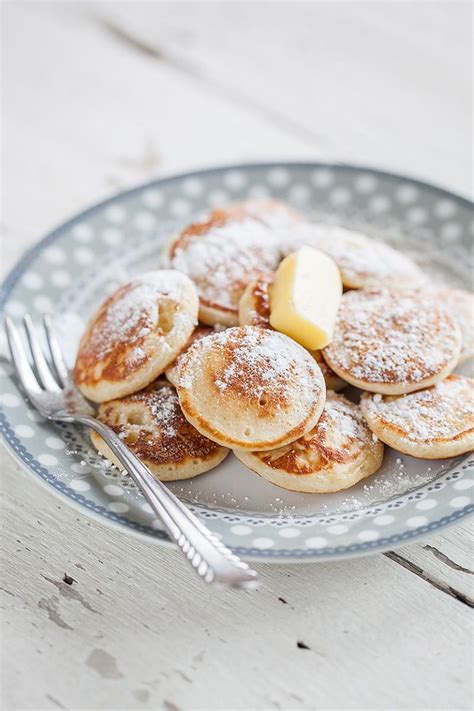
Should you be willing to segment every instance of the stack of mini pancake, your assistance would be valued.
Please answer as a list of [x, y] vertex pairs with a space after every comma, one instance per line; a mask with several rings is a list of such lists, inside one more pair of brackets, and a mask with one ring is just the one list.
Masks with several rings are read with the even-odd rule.
[[[244, 465], [274, 484], [297, 492], [326, 493], [345, 489], [378, 471], [384, 457], [384, 443], [400, 452], [427, 459], [451, 457], [474, 448], [474, 392], [472, 379], [452, 374], [458, 363], [474, 355], [473, 294], [456, 289], [432, 286], [412, 260], [387, 245], [341, 227], [313, 225], [280, 201], [250, 200], [211, 212], [172, 237], [165, 251], [163, 269], [139, 275], [113, 293], [95, 312], [81, 341], [75, 368], [75, 381], [85, 397], [99, 404], [98, 415], [161, 480], [185, 479], [206, 472], [221, 463], [231, 449]], [[339, 269], [344, 289], [332, 342], [320, 351], [310, 351], [270, 326], [272, 278], [281, 259], [301, 245], [313, 246], [331, 257]], [[90, 435], [98, 451], [119, 466], [112, 452], [97, 434]], [[349, 386], [350, 399], [337, 392]]]

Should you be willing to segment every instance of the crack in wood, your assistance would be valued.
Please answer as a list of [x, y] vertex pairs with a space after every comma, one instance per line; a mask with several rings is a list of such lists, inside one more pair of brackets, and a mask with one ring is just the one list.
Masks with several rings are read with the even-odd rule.
[[447, 584], [434, 579], [427, 574], [421, 567], [400, 555], [392, 551], [382, 554], [424, 580], [432, 586], [442, 592], [450, 596], [469, 607], [474, 609], [474, 600], [463, 593]]
[[[107, 17], [91, 15], [91, 19], [118, 41], [151, 60], [165, 64], [187, 76], [200, 82], [216, 93], [230, 102], [246, 109], [251, 109], [258, 113], [261, 117], [288, 133], [295, 135], [301, 140], [329, 155], [327, 140], [323, 136], [294, 120], [285, 116], [237, 90], [223, 84], [219, 81], [203, 74], [192, 64], [175, 56], [172, 57], [155, 44], [152, 45], [121, 27]], [[330, 160], [334, 160], [332, 154]]]
[[441, 551], [435, 547], [428, 544], [423, 546], [424, 549], [432, 552], [434, 556], [451, 568], [457, 571], [472, 575], [474, 574], [474, 571], [471, 570], [460, 565], [454, 561]]

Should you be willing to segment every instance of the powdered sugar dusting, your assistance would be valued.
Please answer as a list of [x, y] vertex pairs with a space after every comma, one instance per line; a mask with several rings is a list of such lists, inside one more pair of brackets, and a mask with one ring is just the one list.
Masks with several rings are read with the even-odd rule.
[[177, 247], [171, 260], [172, 267], [187, 274], [196, 284], [200, 297], [208, 304], [236, 310], [239, 299], [248, 281], [265, 271], [274, 271], [280, 258], [280, 251], [277, 239], [273, 232], [267, 225], [256, 219], [246, 218], [210, 227], [206, 233], [187, 238], [184, 244]]
[[407, 438], [415, 442], [428, 443], [437, 439], [450, 439], [474, 427], [474, 381], [460, 376], [450, 376], [445, 380], [431, 388], [399, 397], [389, 397], [376, 400], [369, 397], [366, 401], [368, 416], [387, 423], [400, 429]]
[[422, 299], [416, 291], [401, 291], [378, 289], [364, 291], [350, 291], [343, 296], [333, 340], [324, 352], [330, 364], [346, 372], [351, 377], [369, 384], [385, 383], [390, 384], [419, 383], [437, 374], [458, 358], [460, 346], [460, 331], [454, 322], [440, 307], [424, 308]]
[[341, 271], [343, 283], [355, 287], [379, 284], [398, 286], [415, 286], [423, 283], [425, 279], [420, 269], [410, 258], [381, 241], [372, 239], [361, 233], [351, 231], [335, 225], [301, 224], [292, 229], [287, 240], [283, 237], [283, 252], [288, 253], [303, 245], [312, 246], [324, 252], [334, 260]]

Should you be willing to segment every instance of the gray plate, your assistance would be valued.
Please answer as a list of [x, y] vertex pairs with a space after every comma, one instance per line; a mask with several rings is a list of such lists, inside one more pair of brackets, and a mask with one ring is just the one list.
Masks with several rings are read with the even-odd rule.
[[[386, 173], [352, 166], [292, 163], [286, 164], [245, 165], [206, 170], [157, 181], [119, 195], [86, 211], [51, 233], [23, 257], [4, 283], [0, 307], [13, 317], [53, 311], [68, 358], [71, 364], [86, 320], [99, 301], [131, 275], [158, 265], [163, 240], [204, 209], [247, 197], [270, 195], [285, 200], [319, 221], [336, 223], [363, 230], [407, 252], [440, 282], [469, 288], [472, 232], [472, 206], [468, 201], [430, 185]], [[388, 451], [380, 472], [347, 492], [328, 495], [297, 494], [275, 487], [244, 468], [232, 455], [216, 470], [188, 481], [169, 485], [232, 548], [245, 558], [298, 560], [340, 558], [385, 550], [431, 533], [462, 518], [473, 510], [474, 459], [467, 457], [427, 462]], [[68, 426], [56, 426], [42, 421], [23, 398], [11, 376], [11, 367], [2, 355], [0, 382], [0, 430], [4, 440], [21, 464], [41, 482], [89, 515], [160, 543], [169, 542], [160, 522], [128, 479], [95, 455], [84, 433]]]

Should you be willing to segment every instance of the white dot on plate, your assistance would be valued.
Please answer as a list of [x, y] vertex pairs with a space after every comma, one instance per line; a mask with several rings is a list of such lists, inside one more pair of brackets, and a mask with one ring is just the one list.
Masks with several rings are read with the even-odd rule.
[[0, 363], [0, 377], [9, 377], [13, 374], [14, 370], [11, 364], [6, 362], [2, 363]]
[[149, 503], [145, 503], [141, 505], [141, 508], [145, 513], [150, 514], [154, 514], [154, 512], [152, 508]]
[[372, 192], [376, 189], [377, 185], [377, 180], [373, 175], [367, 174], [363, 174], [358, 177], [355, 181], [355, 187], [358, 192], [363, 193], [368, 193]]
[[335, 524], [337, 525], [328, 526], [327, 531], [333, 535], [340, 535], [346, 533], [348, 530], [348, 526], [347, 526], [343, 524]]
[[37, 458], [39, 462], [45, 466], [53, 466], [58, 464], [58, 459], [54, 456], [50, 454], [40, 454]]
[[457, 490], [466, 490], [474, 486], [474, 480], [466, 479], [462, 479], [454, 483], [454, 487], [453, 488]]
[[5, 393], [0, 395], [0, 403], [2, 406], [11, 408], [19, 406], [21, 402], [19, 397], [17, 395], [9, 393]]
[[308, 186], [304, 184], [295, 184], [288, 190], [288, 196], [290, 200], [300, 204], [307, 202], [309, 200], [311, 192]]
[[446, 218], [452, 216], [456, 211], [456, 205], [453, 201], [449, 200], [440, 200], [436, 205], [434, 211], [437, 216], [442, 218]]
[[76, 491], [81, 492], [87, 491], [91, 488], [90, 484], [87, 481], [75, 479], [70, 482], [69, 486]]
[[379, 537], [379, 532], [375, 530], [364, 530], [357, 534], [357, 538], [361, 541], [364, 542], [368, 542], [377, 540]]
[[399, 202], [403, 204], [408, 204], [414, 202], [418, 196], [418, 190], [415, 186], [407, 184], [402, 186], [398, 188], [396, 192], [396, 196]]
[[50, 277], [53, 284], [58, 287], [66, 287], [70, 283], [71, 279], [70, 274], [63, 270], [56, 270], [51, 273]]
[[295, 538], [299, 536], [300, 535], [300, 531], [298, 529], [294, 528], [283, 528], [279, 530], [279, 535], [284, 538]]
[[413, 528], [419, 527], [425, 525], [428, 521], [426, 517], [422, 516], [416, 516], [409, 518], [406, 523], [408, 527]]
[[124, 207], [120, 205], [113, 205], [106, 209], [105, 213], [107, 220], [115, 224], [119, 224], [123, 223], [126, 219], [126, 211]]
[[78, 224], [73, 228], [72, 233], [75, 240], [79, 242], [83, 243], [91, 241], [94, 235], [93, 229], [89, 225], [85, 224]]
[[45, 419], [38, 411], [34, 410], [28, 410], [27, 413], [28, 418], [34, 422], [41, 423], [45, 421]]
[[424, 208], [415, 206], [409, 209], [406, 214], [409, 221], [413, 224], [421, 224], [426, 221], [427, 217], [427, 213]]
[[461, 225], [458, 223], [450, 221], [441, 226], [441, 236], [448, 241], [454, 240], [460, 236], [462, 231]]
[[49, 448], [56, 450], [60, 450], [65, 448], [65, 444], [63, 440], [58, 437], [51, 436], [46, 438], [45, 443]]
[[202, 180], [198, 178], [194, 177], [189, 178], [185, 179], [182, 185], [182, 190], [184, 194], [190, 197], [197, 197], [201, 195], [203, 191], [204, 187]]
[[326, 541], [328, 540], [323, 537], [311, 537], [307, 539], [306, 538], [305, 545], [307, 548], [312, 548], [317, 549], [322, 548], [326, 546], [328, 542]]
[[33, 437], [35, 433], [34, 429], [30, 426], [29, 425], [19, 424], [19, 425], [15, 426], [14, 430], [16, 435], [23, 438], [29, 438]]
[[430, 499], [424, 499], [416, 503], [416, 509], [421, 510], [429, 510], [437, 506], [438, 504], [436, 500]]
[[281, 168], [274, 168], [269, 171], [267, 175], [267, 179], [270, 184], [274, 187], [283, 187], [287, 185], [290, 179], [288, 170]]
[[84, 247], [74, 250], [74, 258], [77, 263], [83, 265], [90, 263], [94, 258], [94, 253], [89, 249]]
[[47, 260], [48, 261], [53, 264], [61, 264], [66, 260], [66, 256], [64, 252], [61, 248], [57, 247], [49, 247], [44, 251], [44, 255]]
[[109, 227], [102, 230], [101, 237], [104, 242], [109, 245], [116, 245], [122, 240], [123, 234], [121, 230], [117, 228], [113, 227]]
[[124, 492], [123, 488], [114, 484], [108, 484], [104, 486], [104, 492], [112, 496], [121, 496], [125, 493]]
[[231, 531], [234, 535], [241, 536], [249, 535], [250, 534], [252, 529], [248, 526], [239, 524], [231, 527]]
[[22, 278], [22, 284], [28, 288], [34, 290], [41, 288], [43, 284], [43, 278], [38, 273], [34, 272], [26, 272]]
[[81, 474], [86, 474], [90, 473], [91, 469], [88, 465], [79, 463], [76, 463], [71, 465], [71, 469], [74, 473]]
[[226, 173], [223, 178], [223, 181], [226, 187], [232, 190], [237, 190], [242, 189], [246, 182], [246, 178], [243, 172], [235, 170]]
[[394, 522], [396, 518], [392, 515], [386, 514], [376, 517], [373, 522], [373, 523], [378, 526], [383, 526], [388, 525]]
[[38, 295], [33, 301], [34, 306], [36, 310], [42, 313], [52, 311], [52, 302], [50, 298], [44, 295]]
[[249, 188], [247, 194], [249, 197], [259, 199], [268, 197], [270, 194], [269, 188], [265, 185], [258, 184]]
[[115, 513], [124, 513], [128, 511], [129, 511], [129, 505], [121, 502], [112, 502], [108, 504], [107, 508], [111, 511]]
[[469, 505], [471, 502], [471, 500], [469, 496], [459, 496], [461, 497], [456, 497], [452, 499], [449, 503], [451, 507], [456, 508], [462, 508]]
[[229, 201], [229, 197], [228, 193], [222, 190], [217, 189], [210, 192], [207, 197], [207, 202], [212, 206], [221, 206]]
[[351, 199], [351, 195], [350, 191], [346, 188], [342, 187], [337, 187], [330, 192], [329, 198], [330, 202], [334, 205], [340, 205], [347, 204]]
[[334, 181], [334, 175], [330, 170], [326, 169], [318, 169], [312, 173], [311, 180], [314, 185], [318, 188], [326, 188], [330, 186]]
[[388, 210], [390, 206], [390, 200], [387, 196], [383, 195], [376, 195], [370, 199], [369, 204], [369, 209], [373, 212], [379, 214]]
[[260, 538], [255, 538], [252, 543], [254, 547], [258, 548], [259, 549], [263, 549], [270, 548], [274, 546], [274, 540], [264, 537], [258, 537]]
[[18, 301], [12, 300], [5, 305], [5, 310], [8, 315], [12, 317], [20, 317], [24, 315], [26, 311], [24, 304]]
[[177, 198], [172, 200], [170, 204], [169, 209], [170, 213], [178, 217], [184, 216], [190, 213], [192, 208], [191, 204], [188, 200], [181, 198]]
[[156, 219], [151, 213], [147, 212], [141, 212], [134, 216], [133, 222], [136, 227], [141, 230], [150, 230], [154, 228], [156, 224]]
[[142, 198], [142, 203], [147, 207], [152, 208], [156, 208], [162, 205], [163, 201], [163, 197], [161, 193], [157, 190], [153, 189], [149, 189], [143, 193]]

